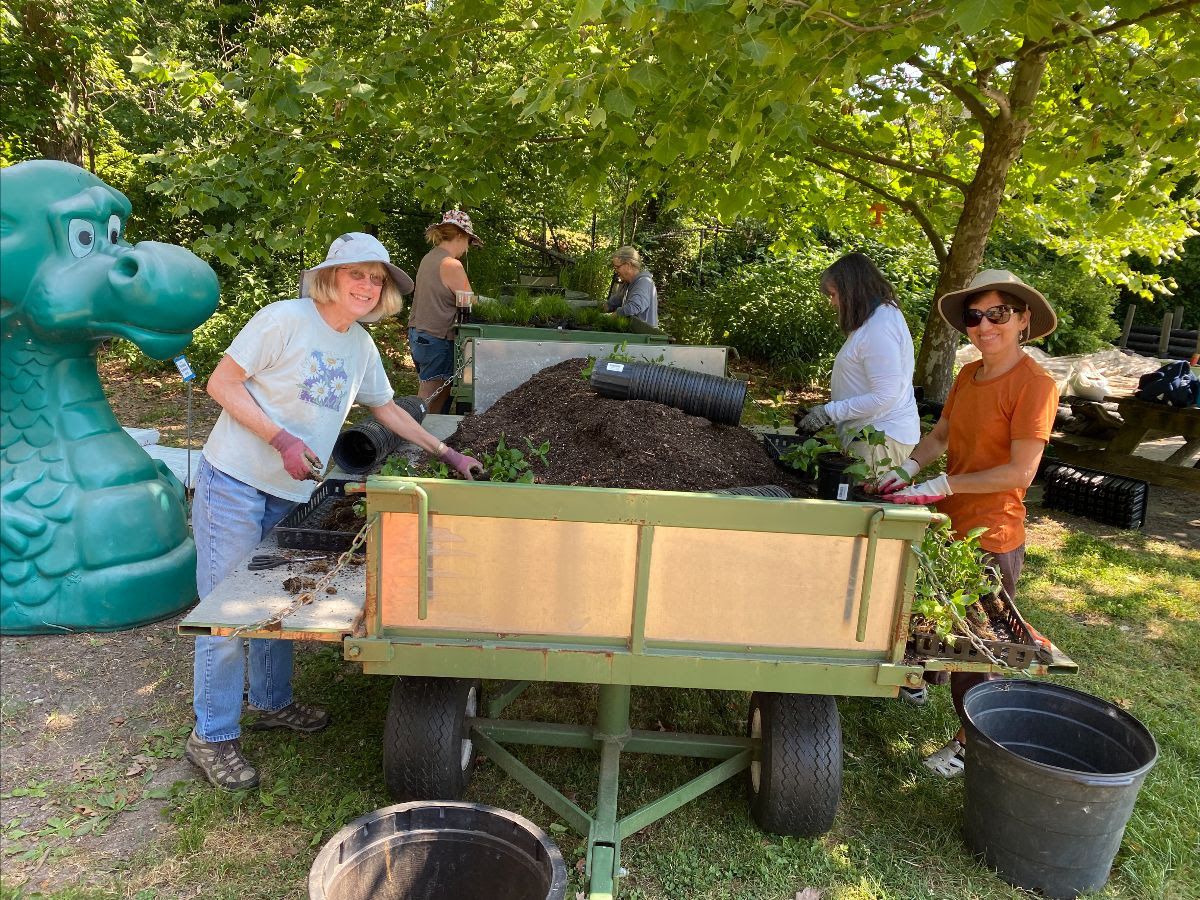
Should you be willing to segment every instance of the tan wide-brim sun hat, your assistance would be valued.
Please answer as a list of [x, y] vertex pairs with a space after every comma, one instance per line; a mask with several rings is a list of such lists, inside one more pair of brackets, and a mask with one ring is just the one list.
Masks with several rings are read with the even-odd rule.
[[1003, 291], [1021, 299], [1027, 304], [1030, 312], [1029, 332], [1025, 340], [1034, 340], [1048, 335], [1054, 331], [1057, 325], [1057, 317], [1051, 305], [1041, 293], [1008, 270], [984, 270], [975, 276], [967, 288], [947, 293], [937, 300], [939, 314], [955, 330], [965, 335], [968, 331], [962, 321], [963, 309], [969, 296], [992, 290]]

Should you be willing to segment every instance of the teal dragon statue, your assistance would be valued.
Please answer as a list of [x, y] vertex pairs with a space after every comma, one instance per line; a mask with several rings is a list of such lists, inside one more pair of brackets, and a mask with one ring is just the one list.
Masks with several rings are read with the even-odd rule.
[[183, 486], [161, 462], [154, 461], [117, 423], [102, 389], [96, 367], [96, 349], [106, 337], [125, 337], [154, 359], [171, 359], [190, 343], [193, 330], [215, 311], [220, 288], [211, 267], [180, 246], [148, 241], [130, 245], [123, 237], [132, 206], [126, 197], [83, 169], [57, 161], [28, 161], [0, 170], [0, 631], [3, 635], [122, 629], [164, 618], [186, 608], [195, 598], [195, 547], [189, 534]]

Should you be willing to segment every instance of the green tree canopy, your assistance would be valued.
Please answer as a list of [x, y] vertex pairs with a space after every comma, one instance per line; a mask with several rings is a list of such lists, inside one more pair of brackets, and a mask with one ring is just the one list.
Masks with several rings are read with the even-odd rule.
[[[230, 263], [312, 257], [339, 231], [381, 225], [396, 215], [458, 204], [507, 214], [588, 208], [609, 197], [631, 204], [656, 195], [670, 205], [727, 221], [746, 213], [768, 220], [795, 244], [815, 226], [845, 236], [866, 231], [874, 202], [885, 204], [884, 224], [873, 236], [896, 243], [923, 238], [940, 265], [939, 292], [964, 286], [978, 269], [992, 231], [1031, 239], [1138, 293], [1171, 286], [1128, 265], [1131, 252], [1153, 261], [1171, 256], [1196, 229], [1198, 204], [1194, 186], [1200, 133], [1200, 0], [1129, 0], [1095, 8], [1066, 0], [912, 0], [879, 4], [794, 0], [443, 0], [403, 4], [263, 0], [250, 6], [140, 4], [142, 48], [130, 54], [139, 92], [174, 116], [146, 164], [173, 217], [195, 229], [197, 251]], [[930, 313], [917, 376], [935, 396], [948, 388], [956, 334]], [[70, 3], [42, 0], [25, 5], [60, 9]]]

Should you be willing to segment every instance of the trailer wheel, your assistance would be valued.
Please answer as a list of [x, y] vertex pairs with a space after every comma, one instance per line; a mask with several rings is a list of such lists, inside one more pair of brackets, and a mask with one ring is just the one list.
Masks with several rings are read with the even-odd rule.
[[832, 826], [840, 798], [842, 779], [842, 746], [840, 722], [834, 697], [754, 692], [751, 697], [748, 725], [748, 736], [762, 739], [759, 757], [752, 761], [749, 772], [748, 792], [752, 815], [762, 829], [772, 833], [799, 836], [815, 836], [828, 831]]
[[465, 679], [403, 676], [396, 678], [391, 693], [384, 734], [384, 774], [388, 794], [397, 801], [428, 800], [458, 800], [463, 796], [474, 766], [474, 746], [468, 735], [465, 720], [477, 715], [481, 686], [479, 679]]

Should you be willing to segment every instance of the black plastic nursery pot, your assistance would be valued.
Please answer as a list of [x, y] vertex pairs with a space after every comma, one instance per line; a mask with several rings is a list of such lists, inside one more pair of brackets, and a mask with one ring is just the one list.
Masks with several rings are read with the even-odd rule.
[[545, 832], [525, 818], [509, 811], [467, 802], [434, 801], [402, 803], [380, 809], [351, 821], [325, 844], [311, 867], [307, 888], [310, 900], [564, 900], [568, 877], [561, 853]]
[[1104, 886], [1142, 783], [1157, 759], [1157, 743], [1142, 723], [1118, 707], [1099, 698], [1045, 681], [996, 680], [979, 684], [967, 692], [964, 701], [968, 747], [966, 766], [965, 834], [967, 845], [1009, 884], [1067, 900]]
[[853, 475], [845, 473], [845, 469], [858, 460], [840, 453], [828, 453], [817, 457], [817, 495], [819, 499], [834, 500], [852, 500], [852, 489], [855, 482]]
[[713, 491], [713, 493], [725, 495], [763, 497], [785, 499], [791, 499], [791, 494], [784, 487], [777, 485], [757, 485], [751, 486], [726, 488]]

